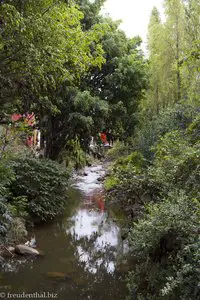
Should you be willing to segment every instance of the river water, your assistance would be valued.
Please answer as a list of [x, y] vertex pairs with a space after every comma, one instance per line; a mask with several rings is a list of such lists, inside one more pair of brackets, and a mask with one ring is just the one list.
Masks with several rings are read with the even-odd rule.
[[[73, 179], [73, 183], [69, 190], [69, 198], [66, 209], [62, 217], [47, 224], [43, 224], [35, 227], [34, 231], [36, 238], [38, 248], [44, 252], [44, 257], [39, 258], [13, 258], [3, 264], [0, 274], [0, 297], [11, 298], [12, 293], [20, 294], [21, 299], [38, 299], [83, 300], [88, 299], [101, 300], [116, 300], [125, 299], [127, 292], [126, 288], [125, 277], [127, 270], [125, 259], [127, 252], [127, 243], [121, 239], [121, 235], [120, 228], [114, 220], [112, 212], [105, 206], [104, 193], [102, 185], [98, 178], [105, 174], [102, 165], [98, 165], [85, 168], [85, 175], [76, 175]], [[20, 295], [15, 295], [11, 299], [18, 299]], [[34, 294], [28, 296], [25, 294]]]

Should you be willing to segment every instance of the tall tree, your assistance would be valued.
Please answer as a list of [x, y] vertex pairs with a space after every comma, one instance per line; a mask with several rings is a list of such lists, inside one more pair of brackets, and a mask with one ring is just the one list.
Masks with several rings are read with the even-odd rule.
[[76, 0], [75, 2], [79, 5], [80, 9], [83, 13], [84, 14], [84, 18], [81, 21], [82, 25], [84, 30], [88, 30], [93, 26], [98, 23], [99, 23], [102, 18], [101, 14], [100, 16], [100, 11], [102, 7], [106, 0], [96, 0], [92, 1], [88, 0]]
[[156, 7], [154, 7], [152, 11], [148, 28], [148, 43], [149, 61], [150, 71], [149, 69], [150, 75], [150, 87], [148, 97], [148, 102], [151, 102], [151, 105], [147, 104], [152, 112], [159, 112], [159, 110], [163, 105], [163, 78], [162, 74], [163, 70], [162, 59], [162, 49], [161, 45], [163, 42], [163, 24], [162, 26], [160, 15]]
[[186, 50], [182, 59], [181, 64], [183, 81], [184, 93], [187, 98], [198, 103], [199, 99], [200, 87], [199, 81], [200, 61], [200, 17], [199, 19], [200, 11], [200, 2], [197, 0], [188, 0], [184, 1], [184, 5], [186, 20], [185, 32]]
[[148, 113], [152, 115], [157, 114], [162, 109], [176, 102], [178, 102], [185, 96], [184, 89], [184, 74], [182, 71], [182, 63], [187, 47], [185, 33], [186, 24], [184, 4], [182, 0], [165, 0], [165, 9], [166, 21], [162, 23], [157, 9], [153, 8], [148, 29], [148, 47], [149, 53], [150, 75], [150, 88], [147, 95], [147, 98], [142, 107]]
[[87, 85], [92, 93], [109, 103], [110, 109], [110, 113], [106, 122], [107, 126], [111, 128], [121, 135], [121, 137], [125, 139], [133, 133], [135, 122], [136, 124], [135, 112], [139, 101], [143, 96], [143, 92], [147, 83], [146, 72], [147, 68], [147, 64], [140, 49], [141, 38], [137, 37], [132, 39], [127, 38], [124, 32], [118, 29], [120, 22], [114, 22], [109, 19], [104, 19], [109, 25], [110, 31], [104, 35], [102, 42], [103, 48], [104, 49], [106, 62], [101, 69], [94, 67], [88, 75], [84, 79], [82, 86]]
[[[0, 37], [0, 73], [2, 85], [1, 94], [1, 103], [11, 101], [18, 105], [18, 110], [25, 111], [32, 109], [37, 110], [37, 109], [56, 110], [56, 100], [52, 96], [57, 86], [66, 80], [72, 83], [79, 79], [82, 73], [89, 69], [92, 65], [96, 65], [100, 66], [103, 61], [103, 52], [100, 42], [101, 30], [95, 27], [90, 31], [86, 33], [82, 30], [80, 21], [84, 15], [73, 5], [66, 5], [62, 1], [44, 0], [39, 3], [29, 0], [27, 1], [12, 1], [16, 5], [8, 4], [0, 4], [0, 11], [1, 28]], [[22, 10], [21, 5], [24, 4]], [[93, 48], [91, 52], [91, 44]]]
[[185, 49], [185, 14], [183, 2], [182, 0], [166, 0], [165, 3], [165, 7], [166, 15], [167, 17], [165, 26], [166, 30], [166, 37], [168, 41], [170, 49], [171, 49], [173, 57], [172, 64], [172, 68], [174, 69], [175, 75], [176, 88], [175, 93], [175, 101], [180, 101], [181, 99], [181, 87], [182, 89], [181, 82], [181, 77], [180, 62]]

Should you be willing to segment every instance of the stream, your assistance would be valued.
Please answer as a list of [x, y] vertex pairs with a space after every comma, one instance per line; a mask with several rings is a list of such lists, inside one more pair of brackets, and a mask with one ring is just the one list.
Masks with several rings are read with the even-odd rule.
[[105, 172], [101, 164], [94, 166], [86, 167], [84, 171], [85, 175], [75, 175], [68, 193], [69, 197], [63, 216], [47, 224], [37, 225], [34, 229], [38, 248], [44, 252], [44, 257], [36, 258], [19, 257], [19, 259], [14, 258], [5, 262], [0, 270], [0, 298], [10, 298], [9, 293], [13, 293], [17, 294], [24, 293], [29, 294], [38, 293], [28, 297], [23, 295], [12, 298], [30, 299], [43, 298], [65, 300], [83, 300], [88, 299], [101, 300], [125, 300], [127, 293], [125, 278], [128, 266], [125, 259], [127, 254], [128, 248], [127, 242], [122, 240], [120, 228], [113, 219], [111, 210], [105, 206], [104, 193], [102, 183], [98, 180]]

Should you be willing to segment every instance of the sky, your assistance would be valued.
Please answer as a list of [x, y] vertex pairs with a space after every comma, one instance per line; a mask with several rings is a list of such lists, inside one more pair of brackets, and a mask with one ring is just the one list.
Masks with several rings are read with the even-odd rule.
[[145, 50], [146, 46], [147, 34], [148, 25], [150, 17], [151, 12], [153, 7], [156, 6], [161, 14], [161, 18], [163, 15], [163, 0], [107, 0], [102, 11], [104, 13], [109, 13], [112, 19], [116, 20], [120, 19], [124, 22], [120, 26], [126, 33], [128, 37], [132, 37], [138, 35], [141, 37], [144, 43], [142, 48]]

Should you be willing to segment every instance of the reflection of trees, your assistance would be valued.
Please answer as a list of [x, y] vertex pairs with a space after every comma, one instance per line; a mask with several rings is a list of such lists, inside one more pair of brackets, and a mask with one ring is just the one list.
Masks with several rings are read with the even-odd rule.
[[2, 270], [3, 272], [8, 273], [12, 272], [13, 273], [18, 273], [20, 269], [26, 267], [28, 262], [30, 264], [28, 265], [33, 265], [33, 264], [37, 258], [35, 257], [20, 257], [16, 258], [16, 257], [11, 259], [2, 261], [0, 268], [0, 272], [2, 268]]
[[[74, 218], [74, 223], [68, 231], [66, 232], [71, 233], [71, 242], [75, 248], [75, 255], [77, 259], [84, 268], [86, 270], [92, 273], [114, 273], [118, 257], [123, 254], [123, 241], [121, 240], [119, 228], [113, 223], [107, 220], [107, 215], [99, 212], [94, 211], [90, 212], [90, 213], [83, 209], [81, 214], [80, 210]], [[86, 232], [82, 231], [82, 221], [84, 225], [85, 219], [87, 219], [88, 229], [86, 225]], [[89, 218], [91, 222], [88, 222]]]
[[92, 238], [89, 239], [86, 237], [79, 240], [79, 244], [77, 247], [76, 255], [79, 260], [83, 264], [85, 269], [93, 273], [100, 271], [112, 273], [114, 271], [115, 267], [116, 253], [117, 255], [116, 247], [110, 245], [106, 243], [100, 248], [98, 249], [96, 246], [98, 236], [95, 232], [92, 237]]

